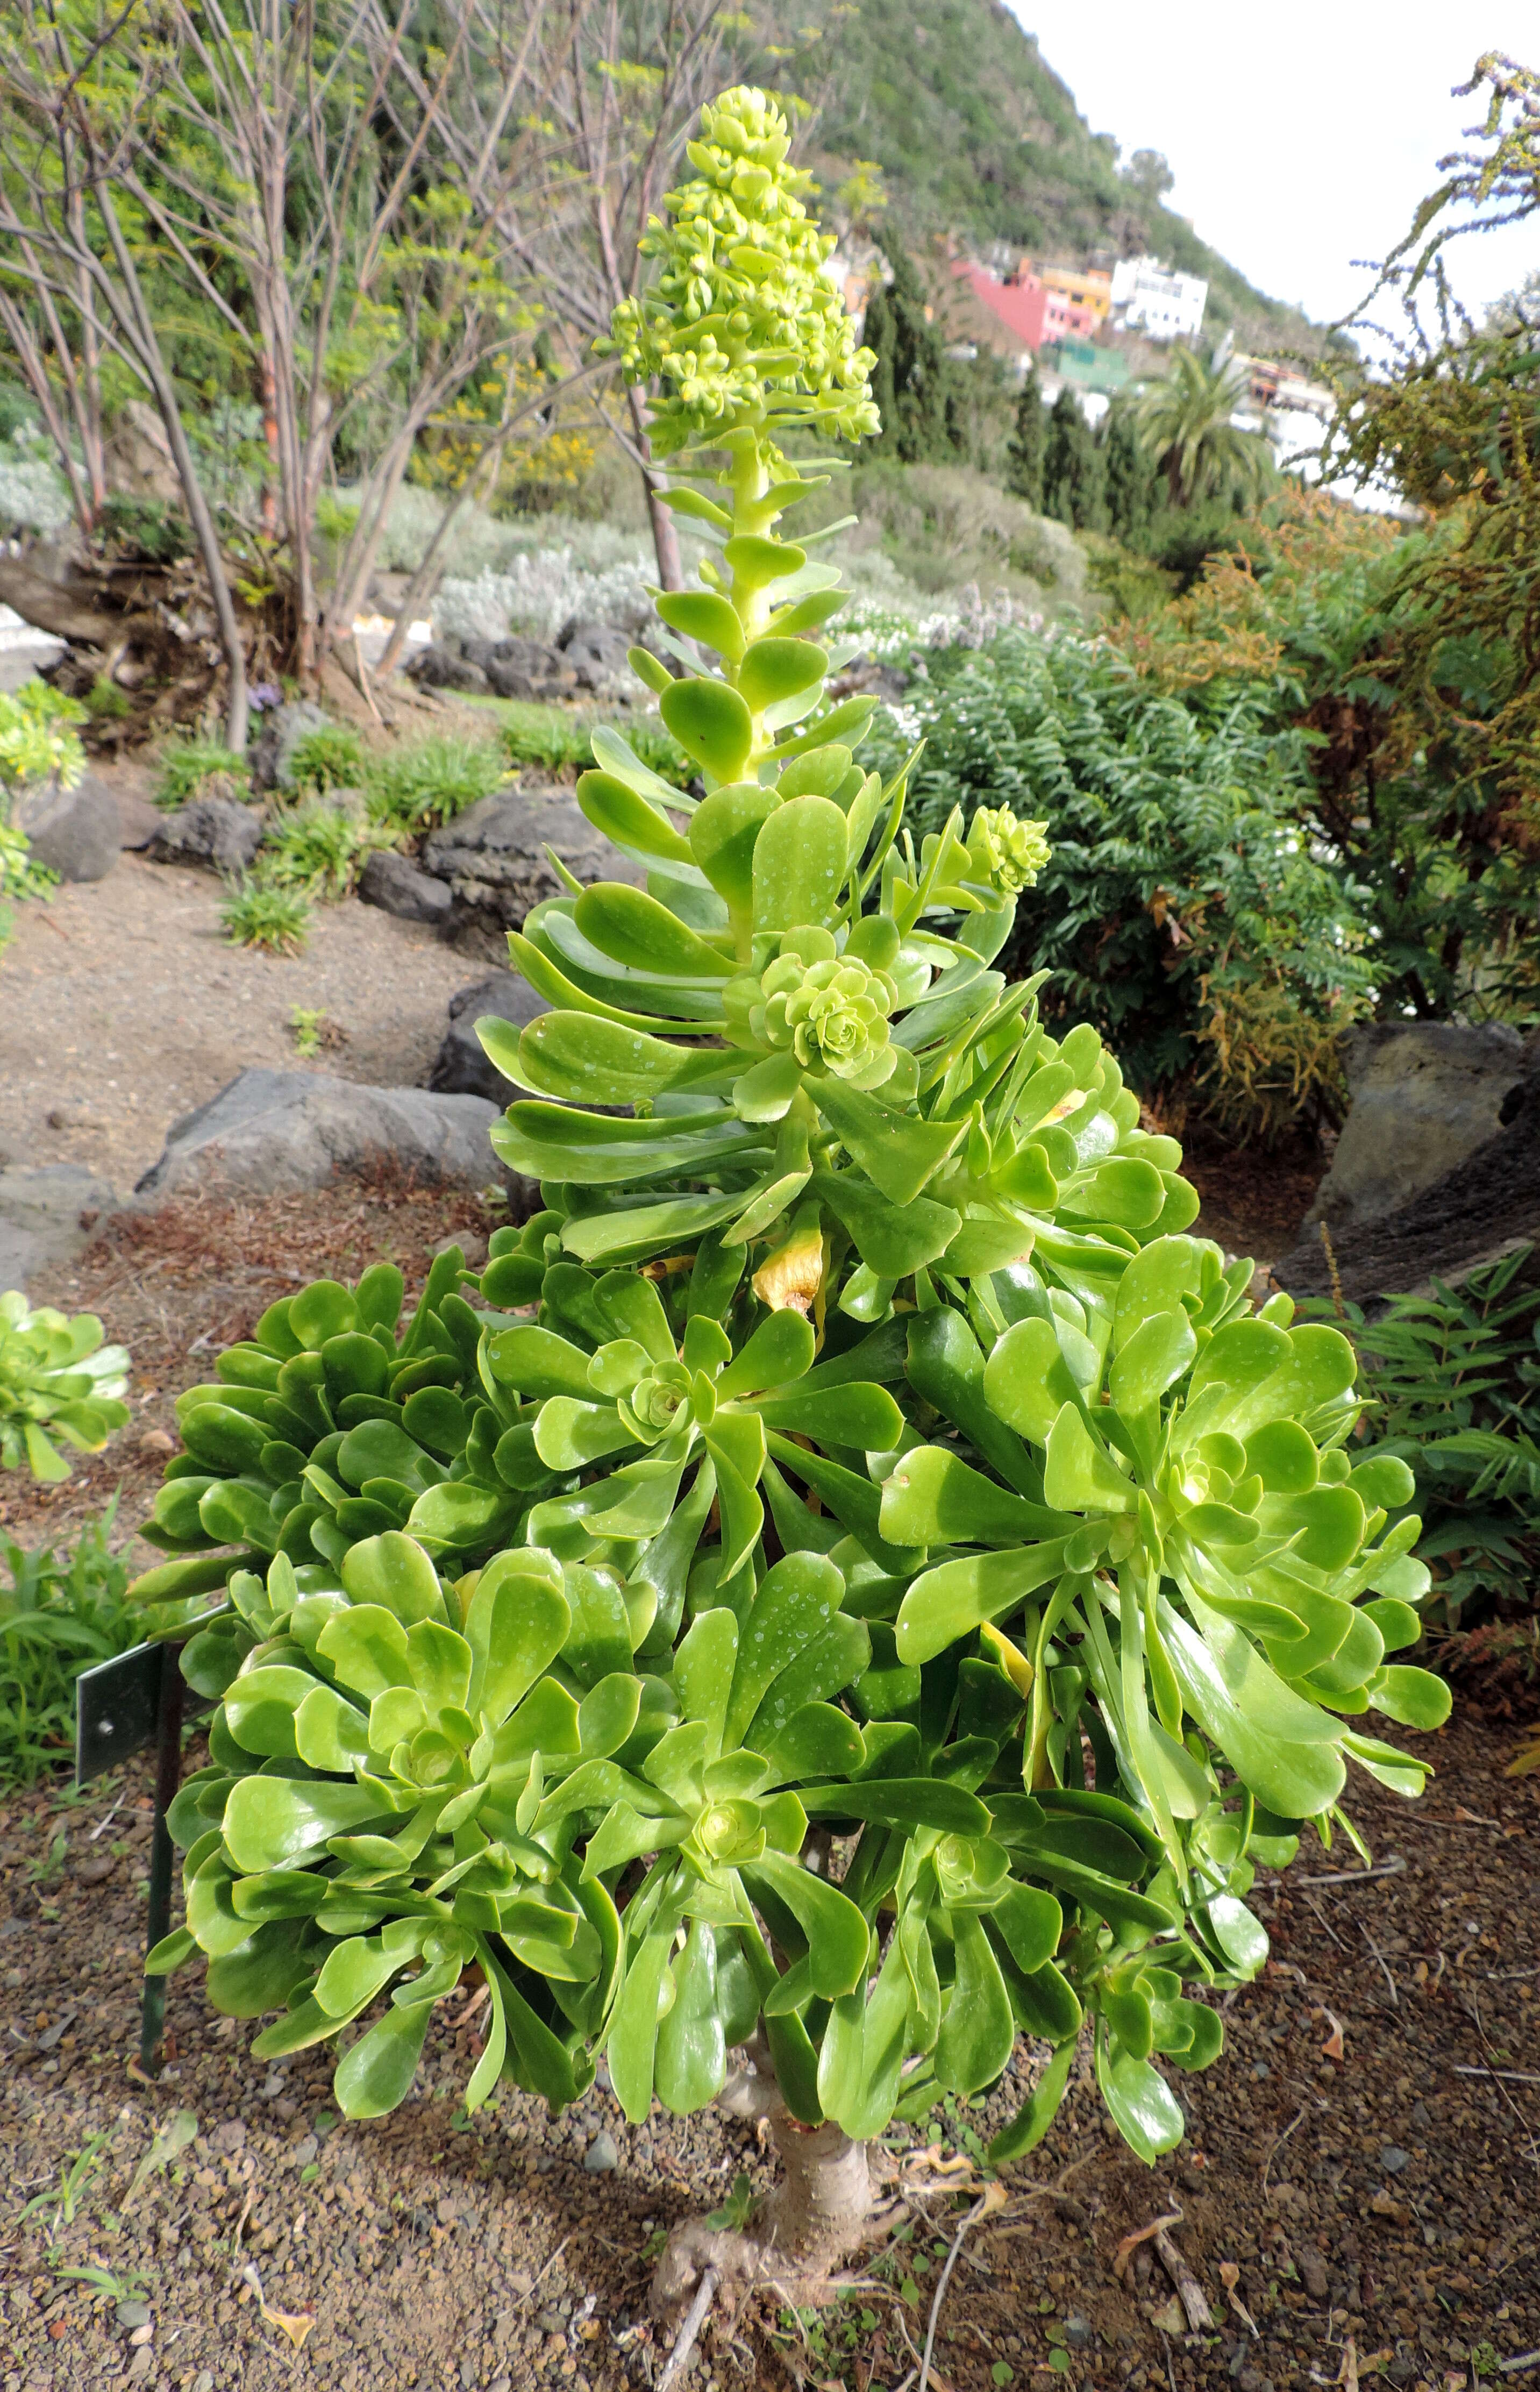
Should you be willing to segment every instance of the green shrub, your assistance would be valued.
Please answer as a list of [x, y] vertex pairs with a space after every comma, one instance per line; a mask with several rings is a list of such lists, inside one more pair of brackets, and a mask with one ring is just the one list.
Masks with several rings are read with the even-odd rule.
[[107, 498], [100, 512], [99, 529], [104, 539], [135, 558], [160, 565], [171, 564], [194, 552], [195, 540], [186, 517], [177, 508], [165, 501], [114, 493]]
[[31, 1308], [19, 1291], [0, 1292], [0, 1468], [16, 1469], [26, 1463], [34, 1477], [52, 1484], [70, 1476], [70, 1465], [58, 1449], [58, 1440], [81, 1451], [99, 1451], [114, 1430], [127, 1423], [130, 1410], [120, 1400], [127, 1385], [128, 1355], [122, 1346], [104, 1346], [101, 1321], [91, 1314], [69, 1317], [51, 1307]]
[[261, 874], [265, 885], [274, 890], [299, 892], [309, 898], [336, 901], [346, 895], [354, 884], [363, 857], [376, 841], [363, 819], [321, 798], [309, 798], [283, 815], [266, 836], [261, 852]]
[[292, 956], [304, 950], [310, 919], [310, 904], [303, 889], [280, 887], [260, 871], [227, 880], [219, 915], [228, 943], [253, 947], [278, 956]]
[[[1433, 1571], [1432, 1603], [1450, 1630], [1488, 1618], [1495, 1606], [1534, 1608], [1540, 1563], [1540, 1287], [1522, 1278], [1534, 1250], [1523, 1245], [1495, 1263], [1472, 1271], [1457, 1288], [1435, 1280], [1427, 1294], [1400, 1294], [1372, 1321], [1355, 1305], [1345, 1306], [1348, 1332], [1364, 1363], [1373, 1453], [1399, 1456], [1414, 1472], [1424, 1526], [1417, 1549]], [[1330, 1307], [1317, 1303], [1310, 1310], [1325, 1320]]]
[[114, 1497], [101, 1520], [85, 1525], [72, 1548], [58, 1557], [51, 1546], [30, 1552], [0, 1533], [0, 1554], [12, 1580], [9, 1589], [0, 1586], [0, 1787], [31, 1784], [47, 1769], [71, 1758], [74, 1737], [75, 1683], [81, 1672], [130, 1648], [141, 1634], [141, 1614], [125, 1600], [127, 1570], [108, 1547], [118, 1503]]
[[85, 708], [35, 678], [14, 693], [0, 693], [0, 821], [8, 820], [11, 800], [25, 787], [54, 777], [68, 788], [76, 786], [84, 772], [85, 757], [74, 726], [85, 719]]
[[508, 770], [497, 742], [441, 734], [424, 738], [371, 760], [367, 786], [368, 809], [372, 823], [394, 838], [420, 835], [455, 818], [501, 785]]
[[250, 774], [246, 762], [215, 740], [188, 739], [171, 742], [161, 753], [154, 803], [167, 810], [176, 809], [204, 795], [214, 795], [244, 800], [250, 793]]
[[[840, 593], [779, 530], [812, 476], [778, 448], [789, 427], [851, 443], [874, 430], [866, 367], [799, 199], [780, 110], [746, 90], [705, 110], [690, 182], [645, 238], [656, 269], [614, 325], [623, 371], [654, 384], [653, 454], [687, 459], [670, 502], [726, 533], [732, 578], [659, 599], [662, 618], [721, 661], [661, 688], [662, 716], [705, 784], [700, 801], [658, 782], [618, 732], [601, 726], [576, 802], [650, 883], [602, 882], [534, 907], [510, 952], [549, 1008], [524, 1029], [488, 1019], [481, 1040], [522, 1094], [492, 1134], [503, 1163], [540, 1185], [542, 1210], [493, 1234], [473, 1307], [458, 1250], [437, 1258], [405, 1332], [397, 1272], [286, 1298], [188, 1396], [151, 1532], [174, 1556], [138, 1590], [214, 1709], [208, 1763], [176, 1800], [188, 1922], [149, 1956], [160, 1973], [203, 1951], [214, 2006], [254, 2020], [262, 2060], [331, 2040], [357, 2022], [334, 2081], [345, 2114], [377, 2117], [407, 2098], [436, 2007], [473, 1967], [487, 1989], [485, 2038], [463, 2094], [474, 2111], [505, 2075], [560, 2111], [589, 2092], [601, 2053], [627, 2118], [700, 2110], [752, 2036], [788, 2182], [753, 2223], [753, 2266], [822, 2260], [862, 2232], [861, 2160], [830, 2149], [998, 2087], [1024, 2033], [1053, 2055], [990, 2160], [1018, 2158], [1048, 2131], [1088, 2023], [1094, 2076], [1119, 2130], [1145, 2162], [1180, 2139], [1183, 2114], [1162, 2069], [1208, 2066], [1224, 2041], [1215, 1996], [1258, 1975], [1268, 1937], [1246, 1901], [1258, 1867], [1287, 1865], [1304, 1823], [1365, 1849], [1343, 1803], [1348, 1767], [1415, 1794], [1427, 1764], [1362, 1731], [1368, 1710], [1422, 1729], [1448, 1716], [1447, 1688], [1385, 1658], [1416, 1641], [1427, 1572], [1413, 1557], [1404, 1463], [1353, 1463], [1355, 1356], [1335, 1329], [1294, 1326], [1287, 1295], [1251, 1315], [1250, 1266], [1188, 1234], [1197, 1201], [1090, 1024], [1052, 1035], [1028, 985], [993, 968], [1044, 849], [1035, 829], [989, 804], [918, 838], [899, 828], [906, 783], [856, 760], [875, 701], [825, 702], [822, 628]], [[657, 2297], [688, 2291], [689, 2231], [665, 2259]], [[201, 1628], [196, 1606], [228, 1580], [230, 1608]], [[718, 349], [705, 332], [742, 312], [743, 340]]]
[[362, 787], [368, 778], [369, 760], [361, 737], [351, 726], [329, 723], [307, 734], [296, 743], [290, 759], [289, 788], [295, 796], [322, 795], [335, 789]]
[[34, 861], [25, 833], [0, 820], [0, 954], [5, 950], [12, 933], [14, 916], [7, 900], [22, 901], [40, 897], [47, 898], [58, 886], [58, 877]]
[[[581, 770], [591, 759], [592, 720], [535, 702], [508, 701], [500, 708], [499, 738], [511, 767], [536, 765], [553, 773], [567, 769]], [[626, 735], [635, 753], [661, 778], [685, 789], [696, 774], [696, 764], [660, 722], [645, 721], [627, 725]]]
[[[1055, 1019], [1084, 1018], [1117, 1044], [1132, 1083], [1149, 1093], [1192, 1088], [1239, 1135], [1270, 1134], [1301, 1113], [1330, 1112], [1338, 1099], [1337, 1034], [1373, 1004], [1364, 892], [1308, 852], [1296, 820], [1309, 769], [1299, 735], [1272, 728], [1266, 695], [1244, 690], [1209, 709], [1152, 688], [1106, 644], [1007, 630], [982, 651], [955, 650], [932, 658], [930, 688], [917, 691], [914, 720], [926, 743], [911, 812], [919, 831], [936, 831], [954, 806], [988, 802], [1046, 820], [1054, 856], [1019, 906], [1008, 960], [1016, 971], [1054, 973], [1045, 999]], [[882, 752], [894, 760], [904, 744], [890, 729]]]
[[589, 723], [558, 708], [527, 701], [508, 701], [498, 708], [498, 734], [510, 766], [538, 765], [552, 773], [566, 767], [580, 768], [589, 758]]

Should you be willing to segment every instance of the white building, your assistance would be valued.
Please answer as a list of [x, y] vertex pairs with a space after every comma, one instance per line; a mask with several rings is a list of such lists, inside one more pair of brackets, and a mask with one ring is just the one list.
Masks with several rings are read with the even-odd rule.
[[1113, 268], [1111, 301], [1113, 320], [1126, 329], [1141, 331], [1152, 341], [1162, 342], [1194, 339], [1200, 332], [1206, 306], [1208, 285], [1206, 280], [1178, 272], [1148, 257], [1122, 259]]

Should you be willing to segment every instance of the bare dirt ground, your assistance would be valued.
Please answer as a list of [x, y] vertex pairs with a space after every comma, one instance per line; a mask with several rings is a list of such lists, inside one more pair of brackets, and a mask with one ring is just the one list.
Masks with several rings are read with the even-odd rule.
[[312, 1066], [344, 1078], [383, 1086], [421, 1086], [445, 1031], [448, 998], [477, 976], [477, 966], [422, 929], [351, 900], [315, 907], [306, 952], [289, 959], [227, 944], [219, 927], [220, 880], [210, 871], [156, 864], [128, 852], [102, 882], [62, 887], [50, 904], [21, 906], [0, 972], [0, 1162], [29, 1165], [71, 1162], [91, 1167], [125, 1196], [158, 1157], [171, 1122], [206, 1101], [246, 1067], [302, 1068], [290, 1021], [295, 1008], [322, 1011], [345, 1037]]

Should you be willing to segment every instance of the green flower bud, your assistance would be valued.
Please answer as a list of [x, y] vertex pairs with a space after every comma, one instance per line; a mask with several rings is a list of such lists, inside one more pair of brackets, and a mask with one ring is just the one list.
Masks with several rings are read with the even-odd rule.
[[975, 813], [967, 842], [973, 876], [1004, 896], [1014, 897], [1035, 883], [1038, 874], [1050, 859], [1051, 850], [1045, 837], [1046, 821], [1020, 820], [1010, 808], [980, 808]]
[[809, 963], [795, 954], [783, 954], [760, 975], [761, 1002], [751, 1010], [750, 1028], [761, 1044], [777, 1050], [790, 1048], [803, 1067], [848, 1079], [866, 1072], [889, 1044], [888, 1016], [898, 996], [893, 981], [859, 959], [835, 957]]

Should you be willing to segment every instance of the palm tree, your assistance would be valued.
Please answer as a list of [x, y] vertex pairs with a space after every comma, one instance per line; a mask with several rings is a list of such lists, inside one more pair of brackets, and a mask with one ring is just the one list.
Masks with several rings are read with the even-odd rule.
[[1236, 429], [1229, 419], [1246, 394], [1246, 378], [1238, 363], [1217, 351], [1208, 362], [1182, 344], [1172, 349], [1169, 374], [1145, 391], [1136, 405], [1136, 422], [1140, 441], [1154, 464], [1166, 474], [1171, 506], [1185, 509], [1203, 498], [1228, 497], [1253, 500], [1266, 487], [1274, 473], [1271, 452], [1262, 436]]

